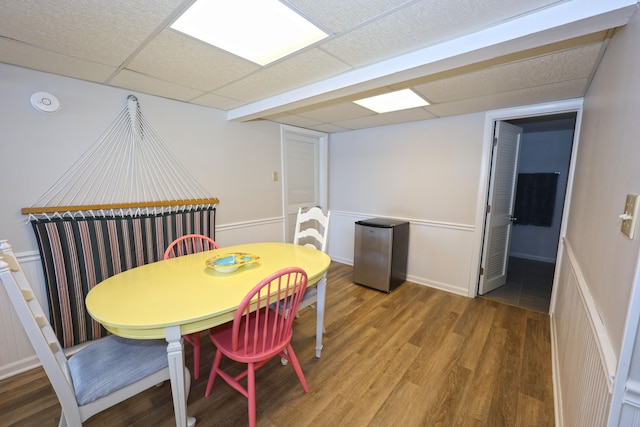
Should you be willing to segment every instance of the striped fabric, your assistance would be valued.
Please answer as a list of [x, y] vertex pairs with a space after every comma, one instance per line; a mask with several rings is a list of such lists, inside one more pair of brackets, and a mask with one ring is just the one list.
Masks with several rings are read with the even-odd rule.
[[92, 287], [109, 277], [132, 268], [163, 259], [164, 250], [175, 238], [192, 233], [207, 235], [215, 239], [215, 206], [189, 211], [127, 217], [104, 217], [35, 219], [31, 221], [37, 239], [45, 277], [51, 323], [59, 340], [65, 348], [105, 336], [107, 332], [86, 313], [84, 301], [87, 294]]

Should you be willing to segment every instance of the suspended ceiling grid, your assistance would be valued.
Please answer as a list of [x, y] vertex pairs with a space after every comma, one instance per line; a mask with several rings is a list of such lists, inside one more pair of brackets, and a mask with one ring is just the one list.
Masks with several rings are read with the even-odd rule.
[[[191, 4], [191, 0], [108, 1], [64, 0], [53, 2], [5, 0], [0, 18], [0, 62], [224, 110], [230, 120], [244, 121], [264, 119], [327, 132], [342, 131], [580, 97], [584, 95], [611, 37], [637, 10], [636, 0], [569, 0], [565, 1], [537, 0], [283, 0], [286, 4], [326, 31], [330, 36], [316, 44], [263, 67], [170, 29], [170, 24]], [[433, 104], [425, 107], [378, 115], [351, 102], [356, 99], [403, 88], [411, 88]]]

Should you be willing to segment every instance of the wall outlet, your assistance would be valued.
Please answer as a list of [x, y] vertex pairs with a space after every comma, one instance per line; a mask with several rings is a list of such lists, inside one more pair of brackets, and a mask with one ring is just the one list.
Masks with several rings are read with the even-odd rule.
[[640, 199], [638, 194], [628, 194], [626, 198], [624, 213], [619, 217], [623, 219], [622, 220], [621, 229], [622, 233], [626, 235], [629, 239], [634, 239], [634, 234], [636, 222], [638, 214], [638, 208]]

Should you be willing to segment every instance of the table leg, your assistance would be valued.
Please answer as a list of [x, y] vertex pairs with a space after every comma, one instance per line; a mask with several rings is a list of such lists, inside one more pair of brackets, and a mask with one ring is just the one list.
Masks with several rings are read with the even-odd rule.
[[317, 289], [317, 293], [316, 314], [317, 317], [316, 322], [316, 358], [320, 358], [322, 347], [323, 349], [322, 341], [324, 330], [323, 324], [325, 307], [326, 293], [326, 272], [325, 274], [316, 285]]
[[171, 386], [176, 422], [176, 427], [187, 427], [187, 417], [186, 408], [187, 396], [186, 387], [184, 354], [183, 349], [183, 340], [181, 335], [179, 326], [170, 326], [165, 329], [166, 339], [168, 343], [167, 350], [167, 354], [169, 365]]

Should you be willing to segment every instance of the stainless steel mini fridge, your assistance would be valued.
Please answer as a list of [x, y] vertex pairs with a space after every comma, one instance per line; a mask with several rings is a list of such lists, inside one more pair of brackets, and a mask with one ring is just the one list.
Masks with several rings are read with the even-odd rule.
[[355, 222], [355, 235], [353, 281], [358, 284], [386, 292], [390, 292], [406, 280], [409, 234], [409, 222], [386, 218], [375, 218]]

